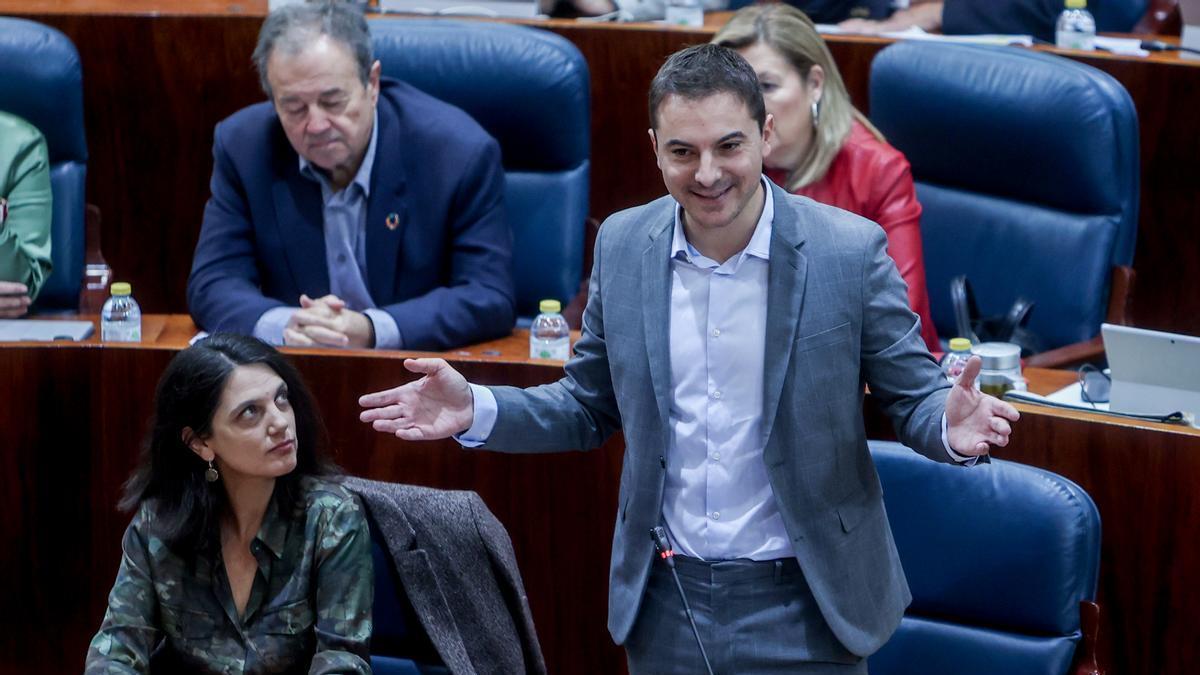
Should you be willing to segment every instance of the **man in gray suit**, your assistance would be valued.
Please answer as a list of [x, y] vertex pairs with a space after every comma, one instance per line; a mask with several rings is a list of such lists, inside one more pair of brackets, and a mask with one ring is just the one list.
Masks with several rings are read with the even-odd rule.
[[608, 626], [615, 641], [626, 646], [631, 673], [704, 672], [703, 662], [672, 581], [656, 557], [649, 531], [664, 524], [676, 546], [678, 569], [716, 673], [864, 673], [867, 657], [888, 639], [911, 599], [883, 508], [880, 485], [866, 445], [862, 411], [864, 382], [907, 445], [936, 461], [973, 463], [993, 445], [1005, 446], [1017, 411], [971, 387], [980, 362], [974, 358], [960, 383], [951, 388], [921, 341], [919, 321], [907, 306], [905, 287], [888, 255], [882, 228], [855, 215], [785, 193], [761, 176], [762, 158], [770, 152], [773, 132], [753, 69], [733, 51], [707, 44], [676, 53], [664, 64], [650, 88], [651, 141], [670, 196], [611, 216], [599, 232], [581, 338], [560, 382], [529, 389], [474, 387], [440, 359], [410, 359], [405, 366], [425, 377], [407, 385], [359, 399], [375, 429], [414, 441], [455, 435], [465, 445], [516, 453], [596, 448], [620, 428], [626, 443], [611, 566]]

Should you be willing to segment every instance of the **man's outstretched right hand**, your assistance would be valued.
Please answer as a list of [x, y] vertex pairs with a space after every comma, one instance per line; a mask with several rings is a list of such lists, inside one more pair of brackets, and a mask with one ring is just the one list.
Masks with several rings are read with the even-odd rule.
[[362, 396], [358, 403], [366, 409], [360, 415], [360, 420], [371, 423], [374, 430], [395, 435], [404, 440], [431, 440], [449, 437], [463, 432], [470, 428], [473, 418], [473, 395], [465, 378], [442, 359], [436, 358], [405, 359], [404, 366], [411, 372], [423, 374], [419, 379], [395, 388]]

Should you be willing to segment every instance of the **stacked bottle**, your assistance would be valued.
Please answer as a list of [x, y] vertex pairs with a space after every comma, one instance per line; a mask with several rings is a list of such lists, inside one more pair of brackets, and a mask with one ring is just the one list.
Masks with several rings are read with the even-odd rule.
[[1094, 18], [1086, 8], [1086, 0], [1065, 0], [1065, 8], [1058, 19], [1056, 29], [1056, 46], [1061, 48], [1083, 50], [1093, 50], [1095, 46], [1096, 27]]
[[956, 383], [972, 354], [972, 345], [969, 339], [959, 337], [951, 339], [949, 343], [950, 351], [943, 357], [942, 368], [945, 375], [952, 385]]
[[107, 342], [141, 342], [141, 313], [139, 305], [132, 297], [130, 283], [118, 282], [110, 286], [111, 295], [101, 309], [101, 340]]
[[569, 326], [561, 313], [561, 302], [549, 299], [539, 302], [540, 313], [533, 321], [530, 332], [530, 358], [551, 359], [566, 361], [570, 357]]

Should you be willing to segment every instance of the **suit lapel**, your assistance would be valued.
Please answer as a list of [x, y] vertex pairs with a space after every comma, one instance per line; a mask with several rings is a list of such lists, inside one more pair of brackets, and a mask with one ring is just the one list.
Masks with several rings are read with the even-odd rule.
[[381, 92], [378, 105], [378, 121], [379, 127], [370, 184], [371, 188], [366, 217], [367, 284], [373, 300], [380, 306], [388, 304], [395, 295], [396, 269], [404, 234], [409, 218], [405, 196], [406, 180], [403, 163], [388, 154], [390, 149], [403, 149], [401, 123], [390, 99]]
[[[329, 293], [330, 284], [328, 274], [323, 226], [323, 207], [320, 185], [299, 174], [298, 157], [290, 150], [281, 154], [280, 163], [271, 189], [276, 215], [275, 221], [296, 288], [312, 297], [320, 297]], [[299, 296], [290, 300], [290, 304], [299, 305]]]
[[807, 272], [807, 260], [800, 250], [804, 242], [795, 212], [787, 202], [785, 195], [778, 187], [772, 186], [774, 208], [768, 277], [766, 340], [764, 367], [763, 439], [770, 438], [785, 379], [790, 365], [790, 359], [803, 304]]
[[476, 672], [471, 662], [457, 626], [425, 550], [417, 547], [416, 536], [401, 507], [393, 502], [394, 507], [389, 515], [388, 535], [385, 539], [391, 559], [395, 564], [402, 587], [426, 631], [446, 665], [454, 673], [472, 674]]
[[673, 209], [668, 209], [665, 216], [657, 208], [648, 217], [650, 242], [642, 257], [642, 305], [645, 340], [652, 385], [664, 432], [669, 428], [668, 407], [671, 396], [669, 333], [671, 278], [670, 252], [673, 232]]

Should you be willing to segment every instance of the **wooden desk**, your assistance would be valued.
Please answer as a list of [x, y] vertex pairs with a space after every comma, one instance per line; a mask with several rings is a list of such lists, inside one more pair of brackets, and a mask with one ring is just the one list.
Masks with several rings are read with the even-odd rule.
[[[132, 281], [139, 301], [150, 312], [186, 312], [185, 289], [212, 168], [212, 131], [216, 122], [263, 97], [249, 58], [266, 8], [265, 0], [190, 0], [186, 3], [157, 0], [0, 0], [0, 13], [27, 17], [59, 28], [75, 42], [82, 56], [89, 149], [88, 199], [104, 213], [103, 249], [121, 280]], [[1200, 334], [1200, 240], [1200, 163], [1200, 62], [1180, 60], [1174, 53], [1132, 58], [1100, 53], [1062, 52], [1067, 56], [1109, 72], [1128, 89], [1139, 112], [1142, 167], [1141, 219], [1136, 258], [1135, 319], [1145, 327]], [[599, 24], [560, 20], [523, 22], [556, 32], [575, 43], [587, 59], [592, 77], [593, 120], [591, 214], [599, 218], [658, 196], [665, 191], [646, 142], [646, 88], [664, 57], [683, 46], [709, 40], [720, 17], [710, 17], [710, 25], [698, 31], [650, 24]], [[841, 36], [827, 39], [855, 103], [866, 112], [869, 63], [889, 41], [876, 38]]]
[[[146, 315], [141, 345], [33, 343], [0, 344], [0, 505], [7, 516], [0, 525], [0, 578], [8, 612], [0, 612], [0, 673], [78, 673], [88, 641], [99, 624], [120, 556], [119, 541], [129, 517], [114, 510], [121, 485], [133, 466], [152, 406], [153, 386], [167, 362], [196, 331], [187, 317]], [[607, 574], [623, 444], [619, 436], [595, 452], [526, 456], [463, 451], [453, 442], [410, 444], [372, 432], [357, 420], [357, 395], [395, 385], [412, 378], [402, 367], [403, 352], [287, 350], [316, 394], [343, 467], [350, 472], [378, 479], [478, 491], [509, 530], [523, 574], [550, 673], [622, 673], [624, 659], [605, 631]], [[1151, 675], [1189, 673], [1200, 656], [1196, 641], [1200, 587], [1192, 579], [1200, 561], [1200, 430], [1023, 405], [1012, 444], [996, 456], [1047, 468], [1077, 481], [1096, 500], [1103, 522], [1101, 575], [1102, 635], [1112, 646], [1111, 673]], [[445, 355], [473, 382], [525, 386], [554, 381], [562, 372], [557, 363], [527, 360], [523, 334]], [[1029, 370], [1031, 388], [1044, 394], [1071, 381], [1072, 373]], [[888, 433], [868, 417], [874, 436]]]
[[[0, 524], [0, 591], [6, 611], [0, 612], [0, 673], [80, 673], [89, 640], [99, 626], [119, 561], [121, 535], [130, 517], [115, 510], [121, 486], [134, 465], [152, 407], [154, 384], [174, 353], [196, 332], [189, 318], [147, 315], [143, 322], [145, 345], [0, 343], [0, 506], [6, 515]], [[550, 673], [620, 673], [624, 653], [613, 644], [606, 630], [607, 582], [612, 528], [623, 448], [619, 437], [598, 451], [535, 457], [464, 451], [453, 441], [411, 445], [373, 431], [357, 420], [357, 396], [399, 384], [412, 378], [402, 367], [403, 354], [356, 351], [288, 350], [316, 396], [337, 452], [335, 459], [347, 472], [382, 480], [477, 491], [511, 533]], [[552, 381], [562, 374], [560, 363], [528, 360], [528, 337], [518, 336], [445, 355], [470, 378], [481, 383], [533, 385]]]

